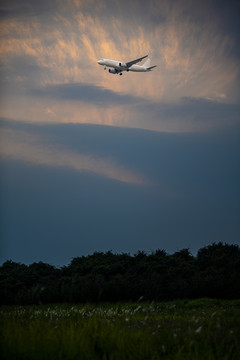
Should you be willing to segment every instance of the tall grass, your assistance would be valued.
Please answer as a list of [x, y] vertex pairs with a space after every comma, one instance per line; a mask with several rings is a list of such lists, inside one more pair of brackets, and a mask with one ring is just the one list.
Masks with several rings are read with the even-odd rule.
[[1, 358], [9, 360], [14, 359], [35, 360], [42, 359], [55, 360], [67, 359], [76, 360], [112, 359], [116, 360], [139, 359], [182, 359], [187, 360], [240, 359], [240, 301], [223, 301], [202, 299], [193, 301], [183, 301], [163, 303], [155, 303], [84, 305], [62, 305], [14, 307], [3, 307], [0, 312], [0, 332]]

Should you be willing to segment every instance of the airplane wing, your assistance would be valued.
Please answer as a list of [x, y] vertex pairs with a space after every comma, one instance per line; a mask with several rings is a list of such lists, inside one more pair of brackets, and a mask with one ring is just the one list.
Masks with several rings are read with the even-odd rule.
[[126, 65], [128, 68], [132, 66], [134, 64], [138, 63], [139, 62], [148, 56], [147, 54], [146, 56], [144, 56], [135, 60], [131, 61], [126, 63]]

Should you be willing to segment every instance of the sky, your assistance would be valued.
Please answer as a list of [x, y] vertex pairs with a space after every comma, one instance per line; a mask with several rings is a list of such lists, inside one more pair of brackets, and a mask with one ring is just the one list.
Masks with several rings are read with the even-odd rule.
[[[240, 245], [240, 170], [239, 166], [240, 144], [240, 46], [240, 6], [238, 1], [194, 0], [145, 1], [107, 0], [9, 0], [0, 2], [0, 71], [1, 169], [0, 192], [1, 199], [0, 250], [0, 263], [9, 260], [27, 264], [42, 261], [57, 266], [68, 264], [75, 257], [91, 254], [96, 251], [133, 254], [140, 250], [149, 253], [158, 249], [171, 253], [187, 248], [195, 255], [200, 248], [219, 241]], [[148, 54], [154, 68], [152, 72], [142, 73], [124, 72], [122, 76], [110, 74], [97, 64], [97, 59], [106, 58], [127, 62]]]

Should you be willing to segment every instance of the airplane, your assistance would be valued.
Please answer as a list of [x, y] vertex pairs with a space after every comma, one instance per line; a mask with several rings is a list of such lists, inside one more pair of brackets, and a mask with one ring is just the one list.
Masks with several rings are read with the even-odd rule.
[[147, 59], [145, 63], [142, 65], [134, 65], [137, 63], [141, 61], [145, 58], [149, 56], [147, 55], [144, 56], [135, 60], [124, 63], [124, 62], [108, 59], [101, 59], [97, 61], [98, 64], [104, 66], [105, 71], [107, 67], [111, 68], [107, 71], [112, 74], [117, 74], [122, 75], [122, 72], [125, 71], [144, 72], [153, 71], [151, 70], [157, 66], [158, 65], [150, 66], [150, 59]]

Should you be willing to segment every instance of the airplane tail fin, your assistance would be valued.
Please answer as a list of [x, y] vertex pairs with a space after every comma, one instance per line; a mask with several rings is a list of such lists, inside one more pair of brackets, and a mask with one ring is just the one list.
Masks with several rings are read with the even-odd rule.
[[151, 62], [152, 61], [148, 58], [144, 64], [143, 65], [147, 71], [150, 71], [158, 65], [150, 66]]
[[151, 67], [150, 66], [150, 62], [152, 61], [148, 58], [143, 65], [145, 68]]

